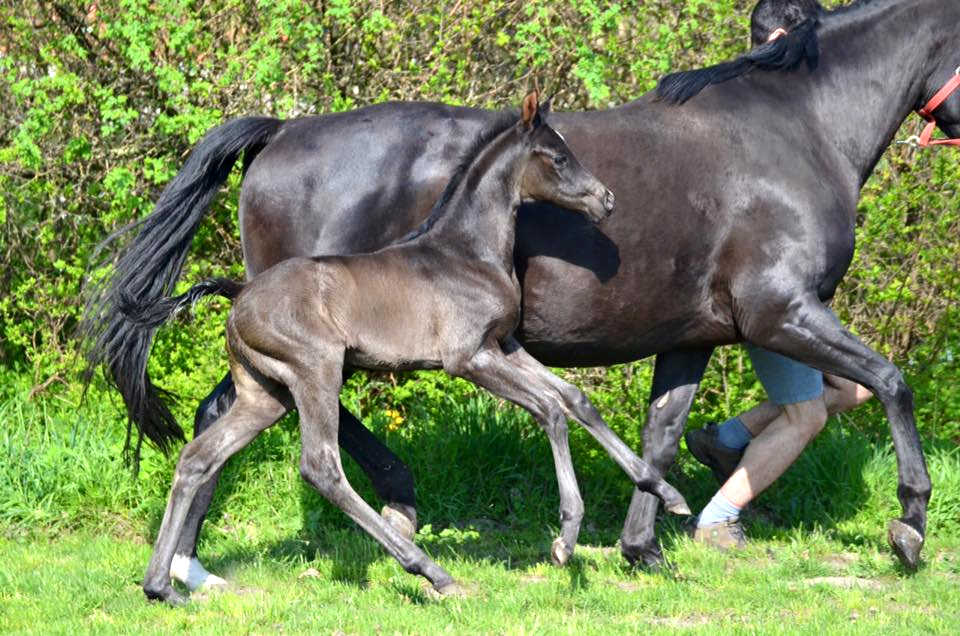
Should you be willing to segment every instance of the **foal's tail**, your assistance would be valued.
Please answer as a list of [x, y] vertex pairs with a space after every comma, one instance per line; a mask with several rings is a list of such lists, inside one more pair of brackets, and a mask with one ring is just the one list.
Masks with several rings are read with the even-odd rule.
[[[268, 117], [251, 117], [231, 121], [213, 130], [193, 149], [184, 166], [163, 191], [152, 213], [144, 219], [114, 233], [99, 246], [98, 251], [127, 231], [139, 227], [139, 232], [116, 260], [111, 275], [93, 284], [80, 327], [86, 350], [87, 367], [83, 378], [88, 383], [98, 367], [104, 367], [106, 379], [118, 389], [124, 401], [128, 417], [125, 456], [135, 464], [139, 461], [140, 449], [144, 436], [163, 452], [169, 451], [173, 442], [184, 439], [184, 434], [163, 399], [168, 393], [152, 384], [147, 371], [147, 361], [155, 329], [150, 319], [138, 324], [123, 308], [137, 307], [138, 314], [148, 318], [161, 314], [178, 279], [193, 238], [217, 191], [226, 180], [240, 154], [244, 153], [244, 168], [273, 138], [284, 122]], [[134, 424], [139, 432], [135, 445], [131, 444]], [[150, 310], [156, 304], [156, 314]]]
[[232, 300], [244, 289], [245, 284], [231, 279], [221, 278], [213, 278], [204, 280], [196, 284], [183, 294], [173, 297], [165, 297], [155, 302], [141, 303], [128, 294], [121, 293], [117, 306], [120, 312], [125, 316], [128, 321], [141, 328], [153, 330], [157, 329], [174, 316], [178, 314], [187, 307], [192, 307], [204, 297], [212, 295], [217, 295]]

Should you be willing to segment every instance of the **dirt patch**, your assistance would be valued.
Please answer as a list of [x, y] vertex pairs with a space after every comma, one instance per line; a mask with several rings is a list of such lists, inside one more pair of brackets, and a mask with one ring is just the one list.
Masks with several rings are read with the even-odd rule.
[[857, 554], [849, 552], [838, 552], [840, 553], [831, 554], [823, 558], [823, 562], [829, 565], [839, 568], [844, 568], [856, 564], [860, 558]]
[[647, 622], [654, 625], [663, 626], [680, 629], [685, 628], [697, 627], [709, 624], [713, 619], [710, 615], [699, 614], [698, 615], [671, 617], [660, 617], [649, 619]]
[[878, 581], [857, 577], [849, 577], [835, 576], [833, 577], [817, 577], [804, 580], [801, 584], [806, 586], [825, 585], [846, 589], [857, 589], [882, 590], [884, 586]]
[[523, 585], [529, 585], [540, 584], [545, 583], [549, 581], [548, 577], [542, 575], [534, 574], [529, 575], [521, 576], [520, 581]]

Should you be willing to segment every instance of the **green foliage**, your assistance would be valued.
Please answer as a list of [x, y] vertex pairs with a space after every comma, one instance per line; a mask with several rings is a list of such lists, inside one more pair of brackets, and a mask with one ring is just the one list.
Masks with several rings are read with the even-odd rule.
[[[0, 365], [24, 370], [36, 387], [57, 393], [76, 390], [73, 332], [81, 308], [84, 277], [104, 274], [96, 245], [112, 232], [147, 214], [161, 189], [182, 165], [184, 155], [208, 129], [232, 117], [260, 112], [287, 117], [342, 110], [388, 99], [423, 99], [492, 107], [513, 106], [526, 87], [535, 83], [555, 96], [558, 109], [602, 108], [627, 101], [650, 89], [664, 72], [727, 59], [745, 48], [750, 1], [658, 0], [644, 2], [550, 1], [397, 3], [345, 0], [318, 4], [300, 0], [254, 3], [231, 0], [197, 3], [180, 0], [113, 0], [82, 4], [29, 0], [0, 8], [0, 183]], [[918, 419], [925, 437], [960, 440], [960, 390], [955, 386], [960, 350], [958, 239], [960, 216], [956, 186], [960, 164], [951, 150], [924, 151], [900, 147], [887, 152], [864, 191], [859, 220], [857, 256], [837, 298], [837, 313], [870, 343], [902, 365], [917, 392]], [[214, 304], [190, 323], [161, 333], [150, 365], [153, 376], [184, 399], [177, 414], [189, 420], [192, 405], [222, 374], [222, 305]], [[473, 388], [428, 373], [394, 378], [363, 378], [353, 399], [357, 408], [382, 411], [393, 407], [410, 424], [447, 401], [473, 397]], [[242, 274], [237, 221], [237, 173], [197, 235], [183, 279], [184, 286], [204, 275]], [[586, 383], [606, 414], [638, 445], [650, 372], [647, 361], [608, 370], [571, 372], [570, 378]], [[715, 355], [693, 416], [693, 422], [722, 418], [763, 396], [741, 352], [731, 348]], [[875, 407], [857, 415], [852, 425], [875, 436], [887, 430], [881, 412]], [[920, 125], [909, 120], [901, 137]]]

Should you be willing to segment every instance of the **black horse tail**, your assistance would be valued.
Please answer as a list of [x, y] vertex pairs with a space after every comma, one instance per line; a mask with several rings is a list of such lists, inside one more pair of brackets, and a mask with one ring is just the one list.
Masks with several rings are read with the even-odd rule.
[[794, 70], [805, 60], [809, 69], [816, 68], [819, 57], [819, 47], [816, 29], [819, 19], [813, 16], [803, 21], [787, 34], [769, 42], [756, 47], [744, 55], [733, 60], [704, 68], [673, 73], [661, 79], [656, 89], [657, 97], [669, 103], [681, 104], [693, 97], [709, 85], [720, 83], [745, 75], [755, 69], [766, 70]]
[[170, 319], [188, 307], [192, 308], [204, 297], [212, 295], [218, 295], [231, 300], [237, 296], [245, 285], [240, 282], [224, 278], [210, 278], [196, 284], [183, 294], [173, 297], [165, 297], [153, 302], [141, 303], [128, 294], [122, 292], [117, 306], [119, 311], [132, 323], [140, 328], [154, 330], [159, 328]]
[[[163, 191], [152, 213], [144, 219], [114, 233], [98, 247], [98, 251], [127, 231], [139, 226], [139, 231], [116, 262], [111, 274], [94, 284], [81, 321], [80, 332], [87, 348], [84, 381], [89, 384], [97, 367], [103, 367], [107, 381], [116, 387], [124, 400], [128, 417], [124, 457], [137, 467], [144, 436], [164, 453], [168, 453], [174, 441], [184, 441], [184, 432], [163, 400], [170, 394], [152, 384], [146, 368], [155, 328], [132, 320], [122, 309], [136, 306], [145, 315], [150, 315], [148, 306], [163, 302], [173, 291], [197, 229], [219, 188], [225, 181], [242, 152], [245, 168], [279, 130], [283, 122], [275, 118], [251, 117], [231, 121], [209, 132], [193, 150], [181, 170]], [[138, 429], [136, 445], [131, 444], [133, 425]]]

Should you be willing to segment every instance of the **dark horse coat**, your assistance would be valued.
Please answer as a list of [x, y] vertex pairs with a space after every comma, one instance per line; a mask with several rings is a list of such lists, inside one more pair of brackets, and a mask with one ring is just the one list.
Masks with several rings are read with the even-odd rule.
[[[557, 114], [553, 122], [586, 166], [617, 194], [618, 212], [599, 226], [534, 205], [520, 210], [515, 258], [524, 291], [519, 339], [540, 361], [557, 366], [605, 365], [659, 354], [643, 456], [662, 471], [670, 465], [701, 373], [714, 346], [746, 340], [869, 387], [886, 408], [898, 461], [902, 519], [891, 523], [890, 542], [906, 565], [915, 566], [923, 540], [930, 485], [913, 416], [912, 395], [897, 369], [840, 326], [824, 307], [853, 258], [856, 205], [860, 189], [903, 120], [922, 105], [952, 76], [960, 60], [960, 3], [946, 0], [872, 0], [822, 14], [736, 62], [668, 79], [657, 92], [607, 111]], [[283, 122], [264, 118], [233, 121], [212, 132], [194, 151], [121, 261], [114, 279], [88, 315], [98, 341], [91, 359], [106, 362], [141, 430], [162, 445], [183, 434], [162, 408], [144, 370], [151, 333], [133, 328], [114, 309], [118, 291], [155, 299], [171, 291], [196, 227], [217, 187], [243, 150], [248, 168], [241, 196], [241, 227], [246, 266], [251, 275], [295, 255], [351, 253], [373, 250], [402, 236], [423, 221], [465, 144], [496, 115], [489, 111], [419, 103], [390, 103], [346, 113]], [[389, 466], [395, 478], [377, 486], [379, 493], [410, 511], [413, 503], [407, 472], [342, 409], [341, 443], [368, 469]], [[624, 553], [653, 563], [661, 557], [652, 532], [656, 500], [637, 494], [623, 534]], [[960, 135], [960, 96], [953, 94], [935, 114], [946, 133]], [[226, 387], [204, 404], [215, 415]]]

